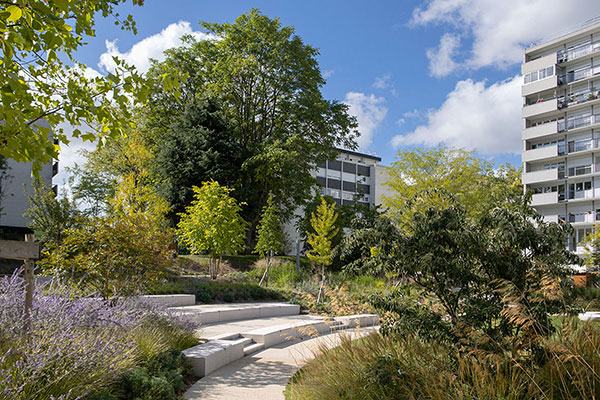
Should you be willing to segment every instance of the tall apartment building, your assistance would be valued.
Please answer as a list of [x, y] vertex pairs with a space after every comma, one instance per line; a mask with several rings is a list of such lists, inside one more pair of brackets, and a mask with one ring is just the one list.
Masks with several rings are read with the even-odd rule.
[[[385, 180], [387, 167], [379, 164], [381, 158], [373, 155], [346, 150], [339, 149], [339, 154], [335, 160], [329, 160], [316, 166], [314, 174], [319, 184], [319, 190], [322, 195], [331, 196], [338, 205], [348, 205], [357, 203], [372, 207], [381, 204], [382, 198], [388, 189], [382, 184]], [[301, 235], [297, 232], [295, 224], [304, 211], [300, 208], [296, 213], [296, 217], [286, 224], [284, 228], [289, 244], [294, 244]], [[295, 254], [295, 245], [285, 250], [290, 254]]]
[[525, 58], [521, 68], [524, 79], [522, 90], [523, 103], [522, 116], [524, 125], [522, 133], [523, 145], [523, 185], [533, 191], [532, 205], [549, 221], [563, 220], [572, 224], [575, 229], [574, 235], [568, 239], [568, 248], [577, 253], [582, 253], [581, 242], [600, 218], [600, 23], [594, 23], [562, 36], [531, 47], [525, 50]]

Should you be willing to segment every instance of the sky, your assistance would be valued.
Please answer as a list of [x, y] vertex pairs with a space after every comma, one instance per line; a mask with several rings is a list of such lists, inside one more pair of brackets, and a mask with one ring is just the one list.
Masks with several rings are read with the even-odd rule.
[[[521, 162], [521, 84], [520, 65], [523, 59], [523, 49], [535, 41], [552, 38], [575, 28], [589, 19], [600, 15], [600, 2], [596, 0], [433, 0], [426, 1], [284, 0], [246, 1], [146, 0], [143, 7], [119, 6], [120, 15], [132, 14], [138, 26], [137, 36], [114, 26], [113, 21], [98, 19], [96, 33], [77, 53], [77, 58], [99, 73], [106, 74], [112, 69], [112, 56], [120, 56], [143, 72], [149, 67], [149, 58], [161, 60], [164, 49], [180, 45], [181, 34], [192, 34], [201, 39], [206, 37], [198, 22], [234, 22], [237, 17], [253, 8], [272, 18], [279, 18], [284, 26], [294, 26], [296, 34], [306, 43], [319, 49], [318, 59], [321, 71], [327, 82], [322, 91], [325, 97], [345, 102], [359, 123], [359, 151], [378, 155], [387, 166], [394, 162], [398, 151], [417, 146], [434, 146], [439, 143], [476, 151], [477, 155], [499, 164], [508, 162], [518, 166]], [[60, 160], [63, 167], [83, 160], [76, 153], [82, 147], [93, 148], [77, 141], [63, 148]], [[57, 177], [59, 185], [66, 176], [64, 172]]]

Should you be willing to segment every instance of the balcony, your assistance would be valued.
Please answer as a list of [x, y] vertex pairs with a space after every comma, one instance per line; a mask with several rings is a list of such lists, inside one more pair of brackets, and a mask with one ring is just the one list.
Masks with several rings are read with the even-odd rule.
[[559, 179], [559, 171], [558, 167], [553, 169], [548, 169], [539, 171], [523, 173], [522, 179], [522, 183], [525, 185], [544, 182], [553, 181], [564, 178], [564, 171], [561, 170], [561, 176]]
[[565, 148], [564, 143], [560, 145], [556, 145], [547, 146], [530, 150], [524, 151], [522, 154], [522, 162], [530, 162], [550, 158], [565, 154]]
[[555, 97], [554, 99], [550, 99], [539, 101], [533, 104], [524, 106], [522, 110], [522, 118], [528, 118], [535, 115], [541, 115], [549, 113], [558, 110], [559, 106], [558, 100]]
[[576, 94], [564, 96], [559, 97], [557, 107], [560, 108], [572, 107], [575, 105], [582, 104], [599, 99], [600, 97], [600, 92], [596, 90], [590, 90], [582, 92]]
[[[582, 80], [595, 76], [600, 74], [600, 66], [595, 66], [597, 67], [593, 67], [573, 72], [558, 76], [558, 85], [563, 85]], [[529, 94], [534, 93], [533, 91]]]
[[567, 222], [572, 223], [595, 223], [599, 220], [600, 216], [600, 214], [596, 214], [593, 210], [589, 212], [579, 213], [569, 213], [566, 218]]
[[535, 93], [541, 92], [552, 89], [557, 87], [557, 75], [553, 75], [527, 84], [522, 85], [522, 97], [526, 97]]
[[558, 133], [558, 122], [554, 121], [548, 123], [530, 127], [526, 128], [522, 131], [522, 140], [528, 140], [546, 136]]
[[557, 52], [557, 63], [561, 64], [570, 61], [578, 59], [595, 52], [600, 50], [600, 41], [592, 43], [586, 44], [575, 47], [566, 51], [565, 50], [561, 50]]
[[558, 124], [557, 126], [558, 132], [563, 132], [577, 129], [593, 125], [600, 123], [600, 113], [595, 115], [582, 116], [574, 118], [570, 118], [566, 120], [557, 120]]
[[532, 194], [531, 206], [540, 206], [545, 205], [558, 204], [559, 201], [558, 192], [551, 192], [547, 193]]

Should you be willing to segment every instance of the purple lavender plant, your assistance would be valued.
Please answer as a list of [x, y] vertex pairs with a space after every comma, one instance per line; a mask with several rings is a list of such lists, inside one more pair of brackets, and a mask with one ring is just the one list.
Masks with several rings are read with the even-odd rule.
[[[70, 400], [79, 398], [91, 391], [107, 387], [124, 372], [139, 363], [142, 358], [153, 352], [176, 346], [172, 337], [192, 339], [197, 326], [188, 320], [152, 303], [131, 298], [118, 299], [108, 302], [92, 297], [78, 297], [75, 291], [57, 283], [36, 288], [30, 322], [30, 331], [24, 332], [23, 308], [25, 291], [24, 282], [17, 271], [14, 275], [0, 280], [0, 398], [9, 400], [44, 399]], [[154, 347], [148, 347], [145, 342], [153, 343]]]

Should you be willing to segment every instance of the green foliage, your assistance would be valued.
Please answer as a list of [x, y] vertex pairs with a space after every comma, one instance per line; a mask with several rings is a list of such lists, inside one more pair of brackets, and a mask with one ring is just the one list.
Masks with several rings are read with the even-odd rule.
[[331, 264], [332, 250], [332, 239], [338, 233], [338, 229], [334, 228], [335, 223], [338, 217], [335, 211], [335, 204], [328, 204], [322, 197], [321, 203], [317, 208], [317, 213], [311, 215], [311, 225], [315, 233], [307, 232], [307, 242], [311, 249], [306, 253], [308, 258], [318, 265], [327, 266]]
[[[146, 91], [143, 77], [121, 61], [115, 59], [116, 69], [107, 76], [90, 77], [86, 72], [86, 66], [75, 60], [75, 54], [86, 41], [86, 37], [95, 36], [94, 26], [98, 15], [105, 17], [112, 16], [123, 29], [135, 31], [135, 25], [131, 16], [121, 20], [115, 8], [126, 0], [102, 0], [94, 1], [78, 0], [60, 1], [20, 0], [16, 2], [0, 2], [0, 34], [3, 38], [2, 49], [0, 83], [3, 106], [0, 110], [0, 144], [0, 155], [20, 161], [33, 161], [33, 172], [37, 175], [42, 165], [58, 157], [59, 146], [54, 145], [51, 135], [59, 138], [62, 143], [68, 143], [68, 139], [59, 124], [66, 123], [75, 126], [87, 125], [97, 127], [95, 132], [82, 133], [78, 128], [72, 134], [87, 141], [119, 135], [129, 126], [130, 108], [132, 102], [143, 102]], [[133, 5], [142, 5], [144, 0], [132, 0]]]
[[592, 232], [586, 236], [583, 242], [584, 250], [584, 262], [589, 270], [596, 270], [600, 265], [600, 230], [597, 225]]
[[284, 237], [277, 207], [274, 202], [272, 194], [270, 194], [267, 203], [263, 210], [257, 231], [258, 233], [258, 239], [253, 253], [257, 253], [262, 257], [269, 256], [273, 253], [276, 254], [282, 252], [284, 249]]
[[185, 110], [170, 127], [168, 135], [164, 135], [160, 141], [160, 145], [156, 150], [156, 172], [160, 178], [159, 189], [172, 208], [170, 218], [173, 222], [177, 222], [177, 214], [184, 212], [186, 206], [190, 204], [194, 195], [193, 186], [198, 186], [209, 180], [215, 180], [224, 186], [233, 187], [238, 184], [239, 175], [241, 167], [240, 153], [231, 128], [227, 120], [217, 108], [214, 102], [201, 103], [190, 103], [186, 105]]
[[30, 220], [27, 226], [39, 235], [38, 240], [50, 247], [56, 247], [60, 245], [68, 229], [77, 228], [82, 223], [81, 214], [74, 203], [65, 196], [57, 198], [52, 190], [45, 185], [41, 178], [35, 178], [33, 182], [33, 194], [28, 196], [30, 206], [25, 214]]
[[[442, 208], [431, 207], [422, 212], [414, 213], [403, 234], [395, 236], [396, 243], [390, 246], [391, 252], [377, 250], [372, 257], [379, 258], [378, 264], [387, 265], [389, 275], [411, 282], [404, 285], [419, 288], [417, 296], [406, 296], [406, 291], [398, 291], [391, 297], [377, 299], [374, 303], [381, 312], [391, 313], [389, 330], [416, 325], [398, 322], [425, 313], [438, 314], [424, 319], [428, 336], [433, 336], [431, 322], [438, 322], [439, 332], [451, 333], [447, 339], [452, 340], [465, 335], [469, 337], [471, 331], [481, 332], [506, 346], [515, 344], [509, 339], [518, 334], [526, 338], [530, 335], [548, 336], [553, 330], [549, 314], [564, 311], [564, 290], [569, 288], [568, 272], [563, 266], [575, 262], [576, 258], [565, 249], [564, 240], [570, 229], [564, 225], [548, 223], [528, 205], [526, 196], [518, 203], [509, 202], [478, 219], [469, 218], [465, 209], [450, 198], [444, 200], [452, 205]], [[511, 313], [517, 311], [514, 304], [527, 304], [528, 319], [517, 318]]]
[[315, 358], [293, 376], [286, 390], [286, 400], [324, 399], [399, 400], [412, 399], [435, 400], [459, 399], [466, 400], [489, 399], [532, 400], [588, 399], [597, 397], [600, 383], [600, 361], [597, 355], [597, 347], [600, 342], [600, 328], [595, 324], [579, 324], [574, 318], [563, 324], [555, 338], [542, 342], [544, 361], [541, 366], [521, 358], [522, 354], [505, 353], [493, 356], [476, 349], [471, 353], [461, 353], [456, 346], [434, 341], [424, 341], [413, 335], [383, 337], [377, 334], [373, 334], [363, 339], [353, 341], [348, 337], [342, 339], [340, 346], [330, 349], [323, 344], [318, 350]]
[[164, 275], [166, 267], [170, 265], [168, 244], [172, 242], [172, 235], [156, 224], [156, 220], [146, 214], [141, 213], [91, 219], [81, 227], [67, 230], [64, 238], [59, 246], [48, 251], [40, 264], [45, 273], [63, 278], [76, 286], [89, 291], [96, 292], [104, 298], [135, 294], [152, 286]]
[[420, 148], [402, 151], [397, 154], [398, 159], [387, 172], [388, 176], [386, 183], [392, 194], [384, 199], [384, 203], [388, 210], [388, 214], [396, 221], [407, 223], [415, 212], [422, 212], [431, 206], [444, 207], [448, 205], [448, 197], [439, 193], [449, 193], [466, 208], [469, 215], [475, 217], [484, 215], [508, 197], [519, 198], [522, 193], [522, 186], [520, 181], [521, 171], [509, 166], [501, 166], [495, 170], [493, 164], [476, 157], [473, 152], [440, 145], [434, 148]]
[[200, 187], [194, 187], [195, 199], [181, 216], [177, 231], [178, 235], [194, 255], [204, 251], [209, 253], [211, 260], [210, 275], [215, 280], [219, 271], [221, 256], [226, 252], [233, 255], [244, 248], [244, 235], [247, 224], [240, 216], [241, 206], [228, 194], [233, 190], [222, 186], [213, 180], [205, 183]]
[[[189, 104], [203, 104], [207, 98], [213, 100], [231, 130], [230, 135], [235, 144], [236, 152], [241, 168], [235, 171], [238, 176], [234, 185], [236, 199], [247, 204], [243, 210], [243, 216], [250, 223], [246, 246], [251, 249], [254, 241], [255, 229], [270, 191], [278, 201], [284, 218], [290, 217], [296, 207], [307, 200], [315, 183], [312, 171], [316, 162], [335, 156], [335, 145], [354, 149], [357, 132], [356, 119], [348, 115], [348, 106], [338, 101], [325, 99], [320, 91], [324, 83], [317, 61], [318, 52], [294, 33], [293, 27], [283, 27], [278, 19], [271, 19], [254, 9], [242, 15], [233, 23], [201, 23], [206, 32], [215, 36], [219, 40], [197, 40], [190, 36], [184, 38], [184, 46], [166, 51], [166, 60], [153, 65], [148, 74], [153, 87], [149, 104], [145, 111], [147, 124], [159, 138], [170, 130], [172, 121], [176, 121]], [[209, 168], [210, 161], [204, 164]]]

